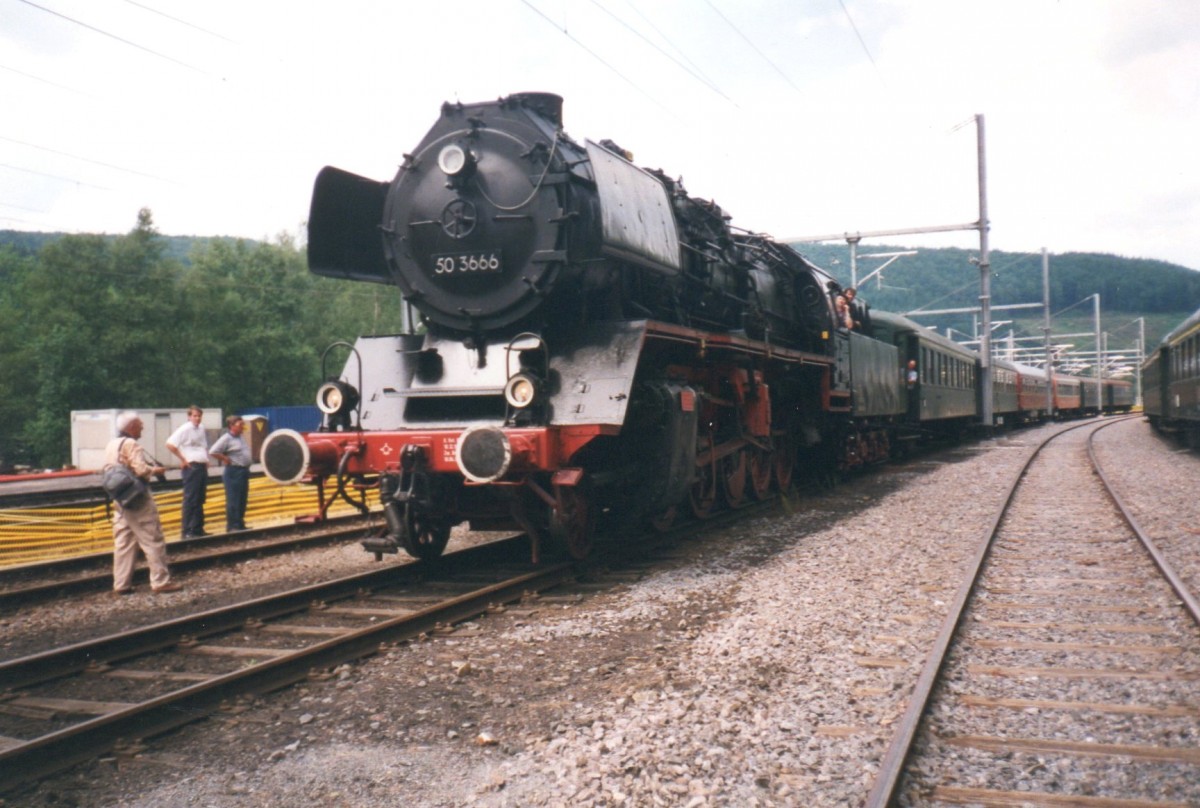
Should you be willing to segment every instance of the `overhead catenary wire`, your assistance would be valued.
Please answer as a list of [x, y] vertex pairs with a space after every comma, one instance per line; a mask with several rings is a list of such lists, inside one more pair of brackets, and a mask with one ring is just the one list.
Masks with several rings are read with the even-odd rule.
[[799, 94], [803, 94], [801, 90], [783, 70], [772, 60], [744, 33], [709, 0], [704, 0], [707, 4], [721, 19], [724, 23], [740, 37], [777, 73]]
[[144, 177], [174, 184], [179, 182], [161, 176], [98, 160], [18, 139], [0, 135], [0, 140], [62, 156], [88, 163]]
[[[684, 59], [705, 82], [715, 85], [700, 66], [681, 48], [656, 25], [633, 0], [625, 0], [630, 7], [664, 41]], [[734, 102], [735, 107], [739, 105]]]
[[[742, 108], [696, 65], [696, 60], [676, 57], [670, 51], [684, 52], [669, 36], [651, 22], [644, 11], [630, 4], [646, 24], [631, 24], [631, 15], [616, 13], [605, 5], [610, 0], [592, 0], [593, 4], [634, 36], [679, 67], [689, 78], [725, 99], [738, 108]], [[584, 37], [575, 35], [540, 8], [536, 0], [522, 0], [523, 4], [564, 34], [567, 38], [661, 109], [679, 121], [680, 116], [655, 95], [646, 82], [623, 68], [628, 54], [627, 50], [619, 51], [614, 59], [605, 48], [598, 49]], [[157, 57], [206, 74], [204, 70], [174, 57], [166, 48], [152, 49], [116, 32], [98, 27], [73, 16], [54, 10], [49, 4], [32, 0], [21, 0], [25, 5]], [[42, 145], [36, 141], [0, 137], [4, 140], [121, 171], [167, 182], [176, 180], [126, 166], [94, 159], [81, 150], [68, 151]], [[124, 0], [128, 5], [163, 17], [178, 25], [186, 26], [226, 41], [231, 41], [213, 29], [200, 26], [178, 16], [162, 12], [139, 0]], [[740, 29], [737, 33], [759, 53], [763, 53]], [[717, 11], [724, 24], [736, 30], [731, 19]], [[652, 38], [645, 35], [652, 27], [658, 35]], [[657, 44], [663, 41], [669, 43], [669, 49]], [[780, 69], [767, 58], [773, 69]]]
[[129, 4], [144, 10], [161, 16], [172, 21], [232, 44], [239, 44], [232, 40], [218, 33], [209, 30], [144, 4], [131, 0], [124, 0]]
[[590, 0], [594, 5], [647, 44], [682, 69], [690, 76], [698, 81], [715, 93], [728, 101], [736, 107], [738, 106], [734, 101], [712, 82], [667, 52], [609, 9], [604, 6], [597, 0]]
[[0, 64], [0, 69], [6, 70], [32, 80], [78, 95], [89, 95], [82, 91], [50, 80], [10, 66]]
[[207, 76], [212, 76], [202, 69], [165, 54], [159, 52], [142, 45], [69, 16], [40, 5], [29, 0], [20, 0], [20, 2], [94, 32], [110, 38], [119, 42], [180, 66]]
[[559, 24], [528, 0], [521, 0], [522, 3], [551, 25], [561, 32], [570, 40], [631, 86], [665, 112], [677, 119], [680, 118], [660, 101], [649, 93], [639, 84], [627, 76], [577, 38], [570, 34], [567, 28]]
[[58, 180], [82, 187], [88, 187], [99, 190], [109, 191], [114, 190], [108, 187], [91, 184], [72, 178], [26, 168], [5, 163], [0, 163], [0, 167], [45, 177]]
[[870, 51], [846, 5], [845, 0], [838, 0], [844, 14], [852, 29], [862, 49], [874, 68], [881, 81], [883, 81], [883, 77], [878, 65]]

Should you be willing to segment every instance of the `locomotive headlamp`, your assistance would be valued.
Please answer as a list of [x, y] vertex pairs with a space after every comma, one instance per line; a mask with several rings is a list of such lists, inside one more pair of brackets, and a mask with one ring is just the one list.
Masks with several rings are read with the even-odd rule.
[[349, 413], [357, 406], [359, 395], [357, 390], [351, 385], [341, 381], [330, 381], [320, 387], [317, 394], [317, 407], [324, 413], [328, 415], [343, 415]]
[[470, 153], [457, 144], [452, 144], [444, 147], [439, 154], [438, 159], [439, 168], [447, 175], [453, 177], [467, 173], [474, 164], [474, 158]]
[[521, 409], [528, 407], [536, 400], [538, 388], [538, 380], [531, 373], [521, 372], [512, 376], [506, 384], [504, 392], [506, 401], [514, 408]]

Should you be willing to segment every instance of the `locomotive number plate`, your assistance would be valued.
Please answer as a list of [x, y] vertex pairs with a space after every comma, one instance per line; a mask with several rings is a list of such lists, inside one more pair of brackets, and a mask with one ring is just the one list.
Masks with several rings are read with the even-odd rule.
[[435, 275], [442, 275], [501, 272], [503, 268], [502, 255], [500, 251], [490, 252], [441, 254], [433, 256], [433, 270]]

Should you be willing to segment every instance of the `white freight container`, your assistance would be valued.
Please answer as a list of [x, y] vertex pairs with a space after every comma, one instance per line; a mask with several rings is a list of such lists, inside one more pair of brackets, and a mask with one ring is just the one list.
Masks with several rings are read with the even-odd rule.
[[[123, 409], [71, 411], [71, 463], [80, 470], [98, 470], [103, 467], [105, 446], [117, 434], [116, 421]], [[166, 449], [165, 443], [175, 429], [187, 421], [187, 409], [135, 409], [144, 425], [140, 443], [153, 458], [169, 468], [177, 465], [177, 458]], [[210, 446], [223, 430], [223, 415], [221, 410], [204, 408], [201, 424], [207, 430]]]

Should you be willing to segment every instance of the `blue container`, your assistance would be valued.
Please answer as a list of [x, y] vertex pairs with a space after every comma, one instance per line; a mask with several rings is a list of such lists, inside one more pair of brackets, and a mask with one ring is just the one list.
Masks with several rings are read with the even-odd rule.
[[298, 405], [296, 406], [283, 406], [248, 408], [238, 413], [244, 417], [255, 416], [261, 416], [265, 418], [267, 423], [266, 428], [267, 433], [283, 428], [292, 429], [298, 432], [311, 432], [319, 428], [322, 420], [320, 410], [314, 405]]

